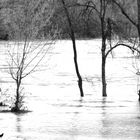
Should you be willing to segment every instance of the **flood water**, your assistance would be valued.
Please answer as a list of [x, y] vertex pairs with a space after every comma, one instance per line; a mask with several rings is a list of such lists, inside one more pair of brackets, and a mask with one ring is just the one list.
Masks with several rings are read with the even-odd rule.
[[[135, 61], [132, 57], [131, 51], [125, 48], [119, 48], [114, 51], [114, 57], [109, 56], [107, 60], [107, 90], [108, 98], [103, 98], [101, 94], [101, 57], [100, 50], [101, 40], [83, 40], [77, 41], [78, 56], [78, 60], [80, 68], [80, 72], [83, 78], [85, 98], [80, 98], [80, 94], [77, 85], [77, 81], [73, 61], [73, 53], [71, 43], [70, 41], [57, 41], [54, 47], [41, 64], [40, 71], [36, 72], [24, 79], [23, 85], [27, 93], [25, 97], [25, 105], [31, 112], [22, 114], [6, 113], [0, 113], [0, 133], [4, 132], [3, 140], [90, 140], [97, 139], [106, 140], [119, 139], [136, 140], [140, 139], [140, 105], [138, 101], [137, 89], [138, 79]], [[9, 92], [15, 86], [13, 81], [4, 68], [7, 67], [4, 45], [2, 41], [0, 51], [0, 59], [1, 63], [0, 66], [1, 70], [0, 75], [0, 85], [3, 90], [9, 89]]]

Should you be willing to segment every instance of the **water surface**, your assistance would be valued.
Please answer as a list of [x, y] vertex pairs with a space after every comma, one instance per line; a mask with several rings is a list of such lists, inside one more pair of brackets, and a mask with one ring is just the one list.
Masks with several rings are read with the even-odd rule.
[[[80, 99], [79, 95], [80, 95], [77, 85], [77, 81], [73, 61], [73, 53], [71, 43], [70, 41], [58, 41], [52, 51], [47, 55], [45, 60], [41, 63], [40, 70], [27, 77], [23, 82], [24, 88], [27, 93], [25, 99], [26, 105], [31, 112], [24, 114], [4, 113], [0, 113], [0, 124], [1, 128], [0, 132], [4, 132], [4, 137], [1, 139], [10, 140], [90, 140], [97, 139], [101, 140], [118, 139], [134, 139], [138, 140], [140, 137], [140, 105], [138, 101], [137, 90], [138, 78], [136, 74], [136, 70], [133, 65], [134, 63], [131, 52], [128, 49], [122, 48], [114, 50], [114, 59], [110, 55], [107, 61], [107, 91], [108, 97], [104, 99], [101, 95], [101, 67], [100, 40], [81, 41], [83, 40], [77, 42], [78, 48], [78, 60], [80, 68], [80, 72], [84, 80], [84, 89], [85, 97]], [[14, 89], [14, 82], [10, 77], [4, 68], [8, 67], [5, 60], [7, 58], [4, 47], [5, 43], [1, 43], [0, 54], [1, 52], [1, 63], [0, 67], [2, 71], [0, 73], [0, 85], [3, 90], [8, 88], [9, 92]]]

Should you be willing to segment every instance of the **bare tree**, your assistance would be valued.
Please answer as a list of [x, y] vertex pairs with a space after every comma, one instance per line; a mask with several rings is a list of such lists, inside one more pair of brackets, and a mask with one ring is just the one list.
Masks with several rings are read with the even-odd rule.
[[80, 96], [83, 97], [84, 95], [82, 83], [82, 78], [80, 74], [77, 60], [77, 53], [76, 44], [75, 35], [72, 23], [69, 12], [67, 6], [65, 2], [65, 0], [61, 0], [63, 8], [64, 8], [65, 14], [67, 18], [68, 26], [69, 24], [69, 34], [72, 41], [73, 47], [74, 56], [74, 60], [75, 68], [78, 79], [78, 84], [80, 91]]
[[23, 100], [21, 93], [21, 87], [23, 79], [34, 72], [48, 52], [51, 48], [51, 46], [56, 35], [56, 31], [52, 36], [48, 33], [47, 37], [48, 38], [43, 41], [39, 40], [35, 40], [39, 33], [39, 30], [44, 27], [44, 26], [50, 22], [50, 18], [53, 11], [49, 6], [48, 2], [44, 0], [45, 1], [39, 0], [24, 0], [22, 4], [17, 5], [17, 4], [12, 6], [14, 7], [11, 9], [11, 16], [12, 22], [11, 27], [14, 28], [14, 32], [10, 32], [12, 33], [10, 34], [14, 36], [15, 41], [9, 42], [7, 48], [8, 46], [8, 55], [10, 59], [8, 60], [9, 68], [9, 72], [13, 80], [15, 81], [16, 85], [16, 96], [14, 106], [12, 107], [12, 111], [19, 112], [22, 108], [21, 109], [22, 98]]
[[[127, 43], [129, 42], [122, 42], [122, 40], [119, 40], [115, 43], [114, 43], [111, 41], [113, 36], [114, 34], [115, 36], [114, 29], [116, 26], [118, 27], [117, 23], [115, 23], [112, 13], [112, 1], [108, 0], [88, 0], [86, 1], [80, 1], [75, 5], [77, 6], [81, 6], [86, 8], [84, 9], [92, 9], [91, 12], [92, 10], [96, 11], [96, 13], [100, 21], [101, 31], [101, 37], [102, 43], [101, 47], [102, 61], [101, 67], [102, 87], [102, 96], [106, 97], [107, 95], [107, 90], [106, 92], [107, 87], [106, 76], [106, 61], [109, 54], [116, 48], [120, 46], [122, 47], [123, 46], [128, 48], [133, 51], [140, 52], [138, 48], [137, 49], [137, 44], [135, 40], [132, 40], [134, 41]], [[134, 22], [133, 24], [135, 24]]]
[[102, 44], [101, 48], [102, 58], [102, 74], [101, 72], [102, 76], [102, 94], [103, 96], [107, 96], [106, 89], [106, 84], [107, 86], [106, 79], [106, 71], [105, 67], [106, 63], [106, 51], [107, 45], [106, 43], [108, 35], [107, 20], [106, 11], [107, 13], [108, 4], [109, 4], [107, 0], [103, 0], [97, 1], [89, 0], [91, 1], [87, 1], [83, 3], [83, 1], [81, 4], [81, 2], [76, 5], [84, 7], [87, 9], [89, 8], [95, 10], [98, 16], [100, 21], [101, 31]]
[[[140, 2], [139, 0], [131, 1], [131, 3], [129, 5], [131, 9], [133, 9], [132, 4], [133, 3], [135, 3], [136, 6], [133, 11], [134, 11], [134, 14], [138, 16], [132, 16], [132, 13], [129, 13], [128, 8], [129, 7], [125, 8], [126, 2], [126, 1], [113, 0], [113, 3], [118, 7], [122, 14], [135, 28], [137, 32], [136, 39], [134, 39], [138, 42], [134, 43], [136, 42], [133, 43], [135, 47], [135, 43], [137, 46], [137, 51], [138, 49], [137, 53], [138, 52], [136, 57], [135, 58], [135, 63], [136, 67], [138, 65], [136, 61], [136, 58], [138, 61], [139, 57], [140, 51], [139, 53], [140, 47]], [[133, 66], [137, 71], [136, 73], [139, 77], [139, 70], [138, 66], [136, 69], [134, 66], [133, 64]], [[137, 86], [138, 93], [139, 97], [139, 102], [140, 100], [140, 89], [138, 89], [139, 87]], [[132, 38], [131, 35], [130, 38]]]

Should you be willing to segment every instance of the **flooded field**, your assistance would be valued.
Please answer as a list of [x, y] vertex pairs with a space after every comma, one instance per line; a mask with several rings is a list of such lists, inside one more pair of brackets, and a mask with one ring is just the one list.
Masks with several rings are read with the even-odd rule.
[[[139, 80], [136, 74], [138, 66], [132, 56], [131, 51], [126, 48], [122, 48], [120, 47], [114, 51], [114, 57], [109, 56], [107, 60], [107, 90], [108, 98], [102, 98], [101, 79], [101, 67], [100, 40], [82, 41], [77, 41], [78, 53], [78, 60], [80, 68], [80, 72], [84, 81], [84, 89], [85, 97], [81, 99], [77, 84], [77, 80], [73, 62], [73, 51], [70, 41], [58, 41], [43, 61], [40, 66], [40, 70], [36, 72], [24, 79], [23, 84], [24, 88], [27, 93], [25, 97], [25, 104], [30, 112], [24, 114], [4, 113], [0, 113], [0, 133], [4, 133], [3, 140], [91, 140], [95, 139], [100, 140], [110, 140], [115, 139], [130, 140], [136, 140], [140, 139], [140, 104], [138, 101], [137, 89]], [[2, 90], [7, 90], [13, 95], [12, 90], [15, 87], [14, 82], [10, 77], [5, 68], [7, 67], [5, 43], [1, 43], [0, 54], [0, 86]]]

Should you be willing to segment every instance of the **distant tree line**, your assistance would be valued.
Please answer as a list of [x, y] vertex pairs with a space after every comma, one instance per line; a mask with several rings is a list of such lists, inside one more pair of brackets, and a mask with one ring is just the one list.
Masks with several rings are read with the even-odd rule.
[[[71, 1], [66, 0], [71, 17], [74, 30], [76, 39], [93, 38], [97, 38], [101, 37], [101, 29], [100, 22], [98, 16], [96, 12], [93, 8], [88, 8], [92, 5], [91, 2], [94, 2], [98, 7], [100, 3], [101, 2], [94, 0], [69, 0]], [[18, 0], [20, 1], [14, 0], [4, 0], [0, 2], [0, 39], [4, 39], [5, 40], [10, 39], [14, 39], [17, 37], [11, 33], [16, 32], [16, 27], [13, 22], [13, 16], [15, 16], [13, 9], [19, 10], [19, 12], [22, 12], [22, 7], [24, 4], [23, 0]], [[50, 7], [55, 10], [54, 11], [51, 17], [51, 24], [48, 24], [48, 23], [41, 28], [38, 25], [38, 35], [35, 37], [38, 39], [42, 38], [46, 38], [48, 32], [52, 32], [52, 29], [57, 28], [60, 30], [59, 38], [64, 39], [68, 39], [69, 37], [68, 33], [69, 29], [65, 15], [61, 5], [61, 1], [57, 0], [51, 0], [50, 3]], [[137, 35], [137, 31], [136, 30], [133, 26], [121, 13], [121, 12], [117, 6], [112, 2], [112, 4], [108, 7], [108, 11], [106, 12], [107, 16], [105, 17], [113, 17], [112, 25], [113, 25], [114, 32], [120, 36], [120, 34], [124, 37], [126, 37], [131, 34], [131, 36], [135, 36]], [[129, 9], [128, 12], [130, 14], [132, 18], [137, 16], [137, 13], [134, 11], [137, 7], [136, 1], [131, 0], [127, 2], [125, 0], [123, 7], [125, 9]], [[45, 1], [43, 0], [39, 0], [43, 3]], [[18, 21], [19, 19], [23, 17], [18, 17]], [[82, 5], [83, 4], [85, 4], [86, 2], [86, 6]], [[81, 5], [78, 6], [77, 4], [81, 4]], [[38, 12], [37, 10], [36, 8], [36, 12]], [[120, 2], [123, 3], [123, 1]], [[46, 13], [47, 15], [47, 10]], [[45, 18], [45, 13], [44, 16]]]

